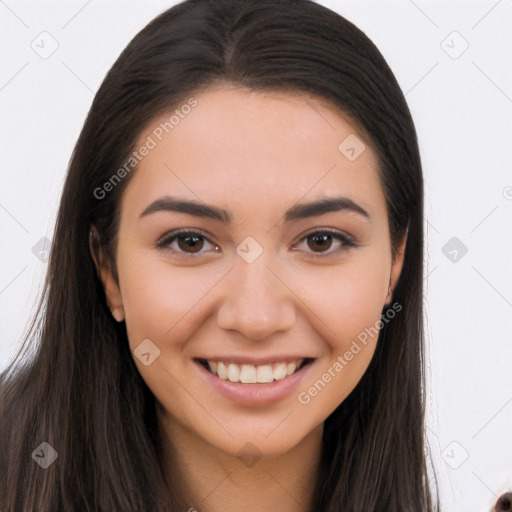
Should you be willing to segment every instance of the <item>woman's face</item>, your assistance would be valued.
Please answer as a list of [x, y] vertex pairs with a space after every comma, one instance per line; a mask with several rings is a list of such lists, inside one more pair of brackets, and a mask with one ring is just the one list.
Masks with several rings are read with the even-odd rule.
[[[168, 427], [234, 455], [250, 447], [261, 455], [276, 455], [292, 449], [323, 422], [355, 387], [368, 366], [375, 349], [382, 309], [391, 298], [387, 289], [397, 281], [401, 266], [401, 256], [392, 263], [386, 204], [379, 182], [376, 157], [348, 121], [313, 98], [294, 94], [250, 92], [246, 89], [215, 87], [195, 96], [190, 108], [179, 109], [170, 123], [171, 112], [157, 119], [141, 134], [135, 149], [147, 146], [138, 153], [141, 159], [122, 197], [117, 256], [119, 288], [108, 271], [102, 273], [110, 306], [123, 306], [129, 343], [139, 372], [156, 398]], [[293, 361], [311, 361], [297, 370]], [[209, 361], [216, 374], [205, 368]]]

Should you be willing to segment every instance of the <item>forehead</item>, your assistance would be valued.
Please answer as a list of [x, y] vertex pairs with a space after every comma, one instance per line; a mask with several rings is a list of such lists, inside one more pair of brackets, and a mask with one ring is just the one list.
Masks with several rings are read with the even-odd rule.
[[124, 204], [141, 209], [148, 202], [168, 193], [177, 193], [186, 197], [232, 206], [236, 209], [255, 208], [259, 211], [280, 209], [284, 202], [293, 203], [306, 196], [311, 198], [342, 193], [362, 203], [371, 214], [385, 207], [385, 201], [381, 190], [376, 157], [358, 129], [336, 110], [320, 99], [297, 93], [251, 91], [247, 89], [223, 86], [209, 89], [193, 96], [193, 101], [187, 100], [155, 118], [140, 134], [135, 148], [146, 145], [151, 148], [139, 162], [136, 170], [125, 192]]

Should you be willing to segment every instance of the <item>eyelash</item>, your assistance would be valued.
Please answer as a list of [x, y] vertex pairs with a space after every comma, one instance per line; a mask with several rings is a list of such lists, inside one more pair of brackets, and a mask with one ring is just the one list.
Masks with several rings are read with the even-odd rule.
[[[311, 232], [300, 239], [298, 243], [300, 243], [315, 235], [327, 235], [338, 241], [342, 242], [342, 247], [334, 251], [319, 253], [310, 252], [308, 257], [313, 259], [320, 258], [325, 258], [341, 252], [345, 252], [349, 249], [358, 247], [353, 238], [341, 233], [327, 229], [319, 229], [319, 230]], [[170, 250], [184, 258], [194, 258], [199, 256], [204, 253], [189, 253], [177, 251], [169, 247], [172, 242], [182, 235], [190, 235], [205, 239], [211, 244], [215, 246], [203, 232], [184, 229], [167, 234], [156, 244], [156, 248], [162, 250]]]

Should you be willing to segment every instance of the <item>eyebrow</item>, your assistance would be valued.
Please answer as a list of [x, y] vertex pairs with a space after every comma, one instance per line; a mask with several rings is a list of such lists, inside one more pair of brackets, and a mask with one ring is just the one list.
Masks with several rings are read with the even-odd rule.
[[[143, 210], [139, 217], [141, 218], [156, 212], [178, 212], [204, 218], [208, 218], [219, 221], [226, 225], [230, 224], [232, 220], [232, 214], [227, 210], [203, 203], [171, 196], [165, 196], [156, 200]], [[366, 221], [371, 221], [371, 215], [361, 206], [352, 199], [345, 197], [336, 197], [332, 198], [325, 198], [307, 203], [300, 203], [295, 205], [286, 211], [284, 218], [285, 224], [295, 220], [317, 216], [332, 212], [348, 211], [364, 217]]]

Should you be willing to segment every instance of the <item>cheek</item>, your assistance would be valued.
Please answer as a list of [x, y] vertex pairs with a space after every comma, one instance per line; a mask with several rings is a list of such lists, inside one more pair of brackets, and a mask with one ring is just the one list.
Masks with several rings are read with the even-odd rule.
[[355, 387], [366, 370], [374, 354], [381, 325], [380, 321], [389, 279], [389, 269], [385, 258], [361, 257], [343, 265], [315, 269], [315, 272], [303, 273], [298, 278], [301, 298], [311, 311], [307, 318], [323, 339], [326, 356], [320, 361], [316, 373], [302, 389], [298, 399], [301, 404], [309, 404], [319, 411], [332, 411], [346, 398]]
[[[206, 267], [174, 267], [160, 259], [150, 258], [146, 255], [132, 251], [129, 259], [121, 260], [118, 266], [125, 312], [125, 320], [128, 339], [134, 362], [141, 376], [156, 398], [177, 416], [193, 415], [196, 404], [189, 396], [200, 394], [195, 391], [195, 382], [189, 382], [193, 364], [186, 355], [192, 345], [191, 341], [207, 315], [208, 296], [223, 273], [214, 271]], [[149, 339], [158, 349], [158, 355], [147, 365], [137, 356], [143, 341]], [[181, 383], [187, 383], [185, 392]], [[150, 344], [149, 352], [156, 349]]]
[[313, 268], [307, 271], [290, 273], [288, 279], [295, 283], [294, 289], [311, 312], [310, 318], [319, 318], [314, 324], [328, 342], [333, 352], [342, 350], [366, 328], [373, 325], [380, 317], [387, 292], [389, 280], [389, 268], [385, 258], [374, 256], [369, 253], [358, 258], [354, 258], [342, 264]]
[[214, 272], [206, 266], [198, 267], [173, 266], [162, 259], [149, 258], [145, 255], [132, 252], [130, 257], [119, 261], [119, 273], [129, 341], [132, 350], [144, 339], [148, 338], [154, 341], [162, 351], [177, 351], [198, 326], [199, 318], [203, 312], [205, 298], [226, 271], [217, 267]]

